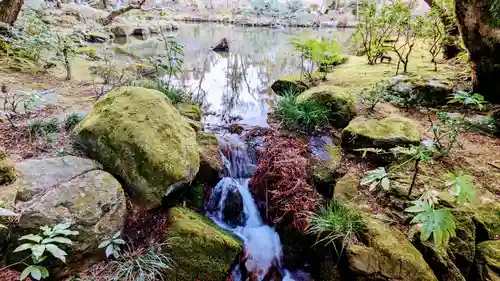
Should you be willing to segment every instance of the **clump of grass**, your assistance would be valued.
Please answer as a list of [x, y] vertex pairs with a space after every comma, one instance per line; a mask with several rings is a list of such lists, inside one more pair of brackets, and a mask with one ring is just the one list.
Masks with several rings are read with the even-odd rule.
[[154, 82], [155, 81], [143, 81], [138, 84], [138, 86], [146, 88], [151, 89], [157, 90], [165, 94], [173, 104], [176, 104], [181, 102], [185, 100], [186, 95], [182, 89], [179, 89], [167, 84]]
[[[312, 217], [311, 224], [307, 233], [318, 235], [318, 243], [326, 242], [326, 245], [331, 244], [333, 245], [338, 255], [340, 256], [352, 235], [357, 235], [363, 230], [364, 226], [361, 216], [356, 212], [347, 207], [339, 201], [334, 200], [323, 206], [320, 206], [316, 213]], [[336, 242], [341, 241], [341, 246], [340, 251], [338, 251]]]
[[287, 93], [284, 97], [279, 100], [276, 107], [276, 114], [282, 121], [285, 126], [291, 129], [299, 129], [309, 131], [313, 130], [317, 127], [325, 125], [328, 123], [329, 110], [321, 104], [313, 100], [308, 100], [298, 101], [295, 94]]
[[54, 117], [55, 118], [45, 119], [38, 119], [30, 120], [28, 123], [28, 129], [31, 135], [42, 136], [40, 137], [45, 137], [50, 134], [57, 133], [60, 131], [59, 123], [58, 119]]
[[148, 248], [144, 248], [128, 252], [122, 255], [120, 259], [111, 262], [114, 269], [109, 280], [136, 281], [136, 280], [145, 281], [150, 281], [165, 280], [164, 277], [165, 273], [173, 267], [174, 261], [167, 255], [162, 252], [163, 245], [155, 245]]
[[84, 115], [83, 113], [73, 112], [74, 113], [70, 113], [66, 118], [64, 122], [64, 127], [65, 131], [69, 131], [73, 129], [84, 117]]

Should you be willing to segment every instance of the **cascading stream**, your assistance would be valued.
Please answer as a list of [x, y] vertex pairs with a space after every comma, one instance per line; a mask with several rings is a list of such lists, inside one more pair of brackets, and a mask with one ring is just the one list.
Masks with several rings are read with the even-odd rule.
[[[229, 135], [230, 136], [219, 137], [219, 147], [225, 166], [224, 176], [212, 191], [212, 194], [207, 204], [207, 214], [216, 224], [240, 237], [243, 240], [247, 259], [245, 263], [246, 270], [256, 275], [259, 281], [263, 279], [272, 267], [275, 267], [285, 275], [285, 280], [292, 281], [288, 273], [281, 267], [282, 253], [281, 243], [279, 236], [272, 227], [264, 224], [256, 204], [249, 190], [249, 183], [255, 166], [250, 157], [245, 143], [240, 140], [237, 136]], [[228, 200], [230, 193], [234, 193], [239, 194], [243, 205], [241, 219], [238, 223], [229, 222], [225, 216], [225, 210]], [[233, 275], [234, 280], [241, 280], [240, 273], [237, 270]]]

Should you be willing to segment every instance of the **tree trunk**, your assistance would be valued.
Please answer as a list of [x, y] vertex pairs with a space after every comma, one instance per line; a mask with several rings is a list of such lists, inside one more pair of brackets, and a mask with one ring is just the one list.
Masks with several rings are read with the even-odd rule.
[[131, 10], [136, 9], [141, 9], [144, 4], [147, 1], [145, 0], [141, 0], [138, 5], [130, 4], [129, 6], [113, 11], [104, 19], [103, 24], [104, 25], [108, 25], [117, 17]]
[[454, 20], [450, 11], [447, 11], [443, 8], [439, 6], [433, 6], [436, 2], [432, 0], [424, 0], [430, 7], [434, 7], [439, 9], [441, 20], [444, 26], [445, 32], [445, 38], [442, 44], [443, 58], [448, 60], [456, 57], [462, 50], [459, 43], [459, 38], [460, 34], [458, 25], [456, 21]]
[[455, 0], [455, 8], [464, 43], [469, 52], [472, 65], [472, 79], [474, 91], [479, 93], [485, 97], [485, 99], [493, 103], [500, 103], [500, 87], [498, 87], [498, 80], [500, 76], [500, 28], [495, 28], [489, 25], [489, 0]]
[[11, 25], [15, 22], [22, 7], [24, 3], [24, 0], [2, 0], [2, 2], [0, 2], [0, 22], [3, 22]]

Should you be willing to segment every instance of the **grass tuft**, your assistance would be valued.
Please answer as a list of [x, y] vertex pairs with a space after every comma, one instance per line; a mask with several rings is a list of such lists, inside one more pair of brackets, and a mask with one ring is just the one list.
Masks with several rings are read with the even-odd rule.
[[185, 100], [186, 95], [182, 89], [180, 89], [173, 87], [173, 86], [161, 83], [157, 83], [153, 81], [144, 81], [140, 83], [137, 86], [145, 88], [152, 89], [159, 91], [165, 94], [173, 104], [176, 104], [181, 102]]
[[296, 129], [308, 131], [312, 131], [317, 127], [325, 125], [328, 123], [329, 110], [324, 106], [316, 101], [310, 100], [298, 101], [295, 94], [288, 93], [279, 100], [276, 106], [276, 113], [286, 127], [290, 129]]
[[169, 269], [170, 270], [175, 263], [169, 256], [161, 252], [162, 245], [156, 245], [148, 248], [144, 248], [127, 252], [119, 259], [111, 262], [111, 266], [113, 266], [114, 270], [111, 276], [111, 280], [132, 281], [150, 281], [165, 280], [164, 277]]
[[[320, 206], [316, 213], [312, 216], [312, 220], [308, 232], [310, 234], [314, 234], [318, 236], [318, 241], [315, 243], [320, 243], [324, 242], [328, 245], [329, 244], [333, 245], [339, 257], [347, 245], [352, 235], [357, 235], [363, 230], [364, 226], [361, 216], [356, 212], [347, 207], [339, 201], [334, 200], [323, 206]], [[336, 243], [337, 241], [341, 241], [341, 247], [339, 252]]]
[[84, 115], [83, 113], [73, 112], [74, 113], [70, 113], [66, 118], [64, 122], [64, 128], [66, 132], [68, 132], [72, 130], [84, 117]]
[[53, 117], [55, 118], [45, 119], [38, 119], [30, 120], [28, 123], [28, 129], [30, 133], [30, 134], [44, 137], [50, 134], [57, 133], [60, 131], [58, 118]]

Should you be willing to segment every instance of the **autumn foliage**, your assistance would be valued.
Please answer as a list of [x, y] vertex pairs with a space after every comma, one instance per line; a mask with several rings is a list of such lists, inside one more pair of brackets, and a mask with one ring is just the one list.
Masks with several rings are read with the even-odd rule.
[[280, 227], [292, 228], [302, 232], [306, 231], [311, 221], [311, 214], [315, 209], [320, 199], [320, 195], [310, 183], [308, 172], [309, 161], [307, 157], [307, 145], [297, 140], [289, 139], [284, 137], [272, 135], [273, 136], [267, 136], [258, 166], [250, 183], [252, 191], [262, 204], [265, 217], [276, 224]]

